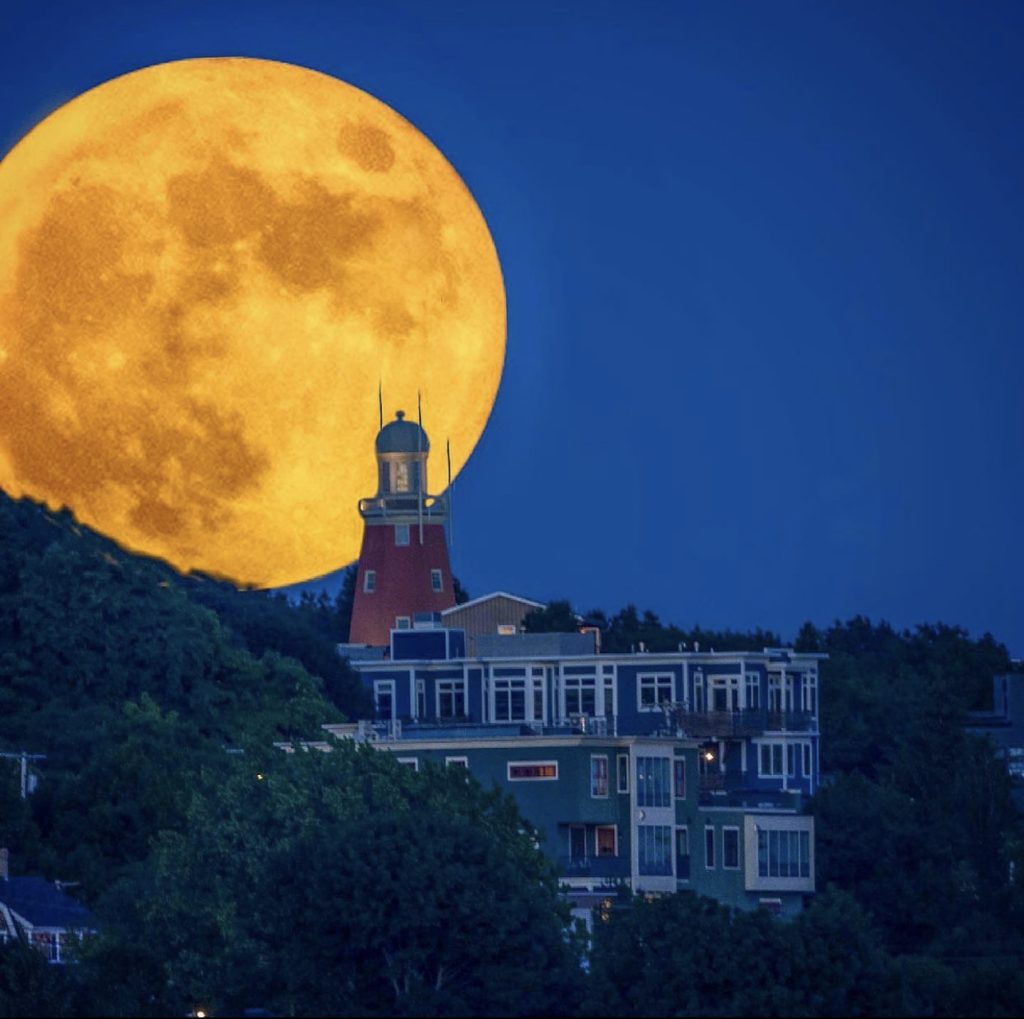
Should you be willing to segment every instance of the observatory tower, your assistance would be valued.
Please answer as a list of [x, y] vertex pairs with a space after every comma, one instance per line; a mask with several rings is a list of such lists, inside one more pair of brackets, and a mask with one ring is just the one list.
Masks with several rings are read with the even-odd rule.
[[378, 467], [378, 491], [375, 497], [359, 500], [359, 511], [365, 524], [348, 642], [387, 647], [392, 629], [412, 628], [418, 615], [437, 613], [453, 606], [455, 602], [445, 527], [448, 514], [446, 498], [427, 494], [428, 437], [419, 424], [404, 419], [404, 412], [398, 411], [394, 420], [380, 428], [375, 444]]

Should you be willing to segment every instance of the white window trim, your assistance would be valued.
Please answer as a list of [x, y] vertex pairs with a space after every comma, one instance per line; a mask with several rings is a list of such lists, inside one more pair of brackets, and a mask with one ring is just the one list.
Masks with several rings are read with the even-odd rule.
[[431, 569], [431, 587], [432, 593], [442, 593], [444, 590], [443, 579], [444, 581], [443, 570], [439, 569]]
[[[557, 781], [559, 777], [559, 768], [557, 760], [516, 760], [507, 762], [506, 773], [508, 782], [541, 781]], [[512, 777], [511, 773], [512, 767], [545, 767], [554, 766], [554, 775], [550, 776], [526, 777]]]
[[392, 679], [375, 680], [373, 688], [374, 707], [375, 712], [379, 712], [379, 693], [385, 691], [390, 692], [392, 709], [391, 719], [397, 718], [396, 687], [396, 681]]
[[[737, 871], [742, 869], [742, 844], [740, 834], [740, 827], [729, 825], [727, 826], [722, 826], [722, 870], [733, 870]], [[735, 866], [731, 866], [727, 863], [725, 851], [725, 833], [729, 831], [736, 832], [736, 839], [737, 853]]]
[[638, 712], [647, 712], [662, 711], [661, 702], [657, 702], [654, 706], [642, 704], [642, 692], [645, 680], [654, 680], [655, 697], [659, 696], [657, 692], [660, 684], [656, 680], [668, 678], [669, 682], [670, 696], [668, 703], [673, 703], [675, 692], [675, 675], [670, 672], [648, 672], [637, 674], [636, 698]]
[[440, 702], [442, 693], [442, 684], [453, 684], [461, 687], [462, 697], [464, 709], [462, 713], [464, 715], [468, 714], [468, 682], [466, 677], [454, 678], [439, 679], [435, 681], [435, 718], [439, 720], [454, 720], [457, 716], [441, 716]]
[[[595, 826], [594, 845], [594, 858], [597, 859], [618, 857], [619, 853], [618, 832], [618, 826], [614, 824], [599, 824]], [[613, 846], [614, 852], [609, 856], [602, 856], [599, 852], [599, 838], [598, 833], [602, 830], [611, 830], [613, 834]]]
[[[706, 870], [713, 870], [717, 869], [717, 851], [715, 835], [715, 827], [707, 824], [704, 828], [704, 858]], [[708, 845], [708, 832], [711, 832], [711, 846], [710, 863], [707, 849]]]
[[418, 757], [397, 757], [396, 759], [399, 764], [405, 766], [411, 766], [412, 770], [418, 772], [419, 768], [419, 761]]
[[363, 589], [364, 593], [374, 593], [376, 589], [376, 570], [366, 569], [364, 572], [364, 580]]
[[[591, 798], [596, 799], [608, 799], [610, 795], [611, 779], [609, 767], [609, 754], [592, 754], [590, 758], [591, 762], [590, 779], [590, 786]], [[605, 764], [605, 793], [601, 794], [594, 791], [594, 760], [604, 759]]]
[[811, 777], [813, 768], [812, 763], [813, 754], [812, 753], [812, 746], [809, 741], [805, 741], [801, 744], [802, 748], [801, 761], [802, 777], [807, 778]]
[[445, 756], [445, 763], [446, 767], [451, 766], [459, 766], [464, 767], [467, 771], [469, 770], [468, 757], [466, 756]]
[[[412, 629], [412, 621], [410, 616], [395, 616], [395, 630], [408, 630]], [[404, 621], [406, 625], [404, 626], [400, 625]]]

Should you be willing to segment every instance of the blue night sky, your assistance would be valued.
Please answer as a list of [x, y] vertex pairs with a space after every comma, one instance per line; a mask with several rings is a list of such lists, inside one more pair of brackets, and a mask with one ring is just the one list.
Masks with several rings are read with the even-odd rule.
[[386, 101], [433, 139], [467, 181], [490, 224], [505, 274], [510, 321], [506, 371], [490, 425], [456, 487], [453, 565], [473, 596], [499, 589], [614, 611], [631, 601], [683, 626], [770, 627], [791, 639], [805, 618], [822, 624], [861, 613], [902, 626], [938, 620], [993, 634], [1024, 655], [1022, 506], [1024, 236], [1024, 6], [1017, 3], [677, 3], [213, 2], [47, 3], [0, 0], [0, 153], [60, 104], [104, 80], [148, 64], [193, 56], [248, 55], [294, 62], [338, 76]]

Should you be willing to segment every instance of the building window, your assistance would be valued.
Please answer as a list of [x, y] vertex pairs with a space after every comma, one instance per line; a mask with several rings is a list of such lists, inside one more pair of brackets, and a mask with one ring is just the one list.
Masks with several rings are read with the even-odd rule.
[[738, 870], [740, 866], [739, 857], [739, 827], [723, 827], [722, 831], [723, 851], [723, 869], [731, 869]]
[[515, 635], [517, 632], [517, 627], [513, 624], [498, 624], [497, 631], [499, 635]]
[[416, 711], [417, 717], [421, 719], [425, 717], [427, 712], [426, 703], [426, 697], [425, 680], [421, 679], [416, 679]]
[[391, 680], [375, 680], [374, 685], [374, 696], [376, 712], [379, 718], [390, 720], [395, 717], [395, 682]]
[[406, 630], [411, 629], [411, 618], [408, 616], [397, 616], [395, 620], [395, 628], [401, 630]]
[[672, 876], [672, 830], [669, 826], [651, 825], [641, 825], [637, 827], [639, 873], [643, 875], [656, 876]]
[[628, 754], [620, 754], [617, 758], [617, 791], [621, 794], [628, 794], [629, 790], [629, 758]]
[[575, 714], [594, 715], [596, 711], [596, 678], [592, 676], [564, 676], [563, 683], [565, 695], [565, 711], [567, 717]]
[[617, 855], [617, 830], [616, 826], [596, 826], [596, 853], [597, 857], [613, 857]]
[[443, 591], [443, 577], [442, 570], [438, 569], [431, 569], [431, 583], [432, 591], [436, 593]]
[[675, 798], [680, 799], [686, 799], [686, 762], [684, 758], [675, 758], [673, 761], [673, 789]]
[[376, 572], [373, 570], [364, 570], [364, 593], [373, 593], [376, 588]]
[[395, 463], [394, 482], [394, 492], [406, 493], [410, 491], [410, 464], [406, 461], [399, 461]]
[[760, 694], [760, 675], [756, 673], [747, 673], [746, 678], [746, 707], [750, 710], [755, 710], [759, 708]]
[[811, 777], [812, 771], [812, 762], [811, 743], [802, 743], [802, 771], [803, 777], [807, 778]]
[[804, 674], [802, 688], [802, 709], [807, 712], [814, 714], [817, 708], [817, 677], [816, 673], [808, 672]]
[[591, 797], [605, 798], [609, 795], [608, 782], [608, 757], [604, 755], [591, 755]]
[[558, 779], [558, 763], [554, 761], [544, 761], [542, 762], [509, 762], [507, 766], [508, 781], [550, 781]]
[[464, 756], [445, 756], [445, 763], [447, 767], [460, 768], [468, 770], [468, 758]]
[[777, 674], [769, 674], [768, 681], [768, 710], [772, 712], [779, 712], [782, 710], [781, 691], [781, 675]]
[[438, 680], [436, 696], [437, 700], [437, 718], [442, 719], [456, 719], [466, 716], [466, 704], [465, 681], [460, 679]]
[[496, 678], [492, 680], [493, 700], [494, 706], [493, 721], [524, 721], [526, 697], [525, 690], [525, 679]]
[[689, 880], [690, 874], [690, 855], [688, 831], [688, 826], [676, 827], [676, 876], [678, 880]]
[[787, 777], [795, 777], [796, 769], [796, 761], [798, 745], [791, 743], [786, 746], [787, 767], [786, 771]]
[[604, 690], [604, 716], [609, 717], [615, 715], [615, 694], [614, 677], [609, 674], [605, 674], [603, 678]]
[[706, 708], [705, 701], [705, 684], [703, 670], [697, 667], [694, 677], [694, 699], [695, 711], [699, 713], [704, 713]]
[[758, 772], [759, 777], [781, 777], [783, 773], [783, 744], [776, 742], [772, 743], [761, 743], [759, 747]]
[[639, 699], [638, 706], [640, 711], [648, 711], [659, 710], [662, 703], [671, 703], [673, 699], [673, 678], [671, 674], [642, 674], [638, 677], [639, 685]]
[[407, 767], [414, 771], [418, 771], [418, 758], [414, 757], [398, 757], [397, 762], [402, 766]]
[[760, 877], [805, 878], [810, 877], [810, 833], [806, 830], [776, 830], [757, 827], [758, 858], [758, 873]]
[[543, 722], [545, 715], [545, 693], [543, 677], [534, 676], [532, 680], [533, 698], [533, 720]]
[[714, 869], [716, 865], [715, 856], [715, 846], [714, 827], [710, 826], [705, 827], [705, 865], [706, 869]]
[[636, 785], [637, 805], [641, 807], [671, 807], [671, 790], [669, 776], [669, 757], [650, 757], [642, 756], [637, 758]]
[[759, 908], [774, 916], [781, 916], [783, 911], [781, 898], [765, 898], [763, 897], [758, 899]]
[[394, 529], [395, 541], [395, 546], [408, 546], [410, 543], [410, 526], [407, 524], [396, 524]]

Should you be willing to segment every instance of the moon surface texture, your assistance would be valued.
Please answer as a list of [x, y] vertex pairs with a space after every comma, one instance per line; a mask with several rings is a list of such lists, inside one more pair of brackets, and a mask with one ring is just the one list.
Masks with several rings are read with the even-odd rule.
[[496, 396], [505, 352], [505, 297], [498, 257], [483, 216], [458, 174], [428, 139], [387, 105], [339, 80], [298, 66], [245, 58], [204, 58], [151, 66], [105, 83], [72, 100], [40, 123], [0, 163], [0, 488], [70, 509], [82, 521], [134, 550], [164, 558], [183, 571], [198, 570], [267, 588], [322, 575], [356, 558], [362, 530], [356, 502], [377, 491], [373, 442], [378, 426], [378, 381], [383, 387], [385, 420], [401, 407], [413, 419], [421, 390], [424, 423], [434, 445], [432, 490], [444, 489], [444, 441], [450, 438], [453, 472], [461, 469], [482, 432]]

